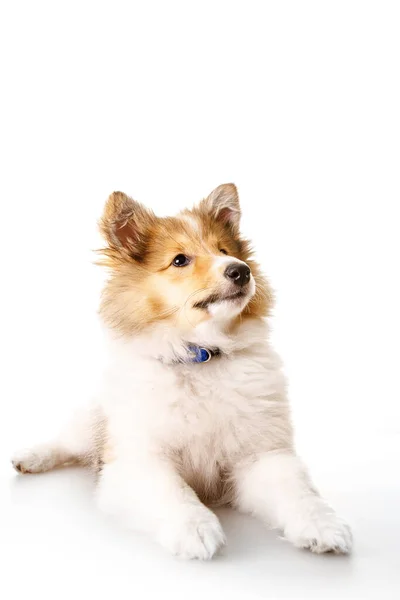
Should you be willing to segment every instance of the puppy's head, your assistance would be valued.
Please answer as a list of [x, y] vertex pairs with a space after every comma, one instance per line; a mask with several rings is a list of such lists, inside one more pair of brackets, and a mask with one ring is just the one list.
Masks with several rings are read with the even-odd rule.
[[111, 269], [111, 276], [104, 289], [100, 312], [106, 323], [121, 333], [131, 334], [162, 321], [186, 333], [201, 323], [208, 320], [225, 327], [239, 318], [266, 315], [271, 297], [266, 282], [260, 274], [257, 264], [252, 260], [248, 242], [241, 238], [239, 229], [240, 211], [237, 189], [233, 184], [225, 184], [218, 187], [194, 209], [184, 211], [175, 217], [159, 218], [142, 205], [120, 192], [114, 192], [107, 201], [99, 227], [107, 243], [101, 263]]

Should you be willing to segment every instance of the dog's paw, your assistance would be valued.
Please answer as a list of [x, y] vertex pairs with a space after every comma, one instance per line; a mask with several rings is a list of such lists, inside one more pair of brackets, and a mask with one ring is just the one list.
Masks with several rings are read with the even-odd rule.
[[285, 529], [285, 537], [297, 547], [306, 549], [319, 554], [329, 552], [333, 552], [337, 554], [347, 554], [351, 552], [352, 546], [352, 534], [349, 526], [332, 511], [321, 511], [321, 514], [315, 514], [311, 516], [305, 521], [300, 520], [296, 523]]
[[19, 472], [23, 474], [28, 473], [39, 473], [51, 469], [56, 462], [54, 453], [51, 447], [44, 445], [31, 449], [23, 450], [16, 453], [11, 460], [13, 467]]
[[225, 536], [219, 521], [215, 514], [205, 507], [201, 507], [192, 510], [185, 516], [178, 519], [173, 519], [169, 522], [164, 524], [161, 529], [158, 536], [159, 542], [173, 554], [184, 559], [195, 559], [206, 560], [211, 559], [216, 552], [225, 544]]

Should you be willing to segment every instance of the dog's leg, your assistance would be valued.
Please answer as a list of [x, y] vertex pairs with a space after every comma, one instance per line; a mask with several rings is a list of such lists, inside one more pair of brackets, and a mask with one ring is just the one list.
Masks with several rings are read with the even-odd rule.
[[57, 441], [39, 444], [29, 449], [19, 450], [12, 458], [12, 464], [17, 471], [23, 474], [30, 473], [41, 473], [66, 464], [75, 462], [77, 460], [75, 456], [70, 453]]
[[255, 461], [238, 466], [234, 474], [236, 482], [236, 505], [238, 509], [259, 517], [271, 526], [282, 530], [286, 538], [297, 547], [306, 548], [316, 553], [330, 552], [349, 553], [352, 545], [352, 536], [349, 528], [320, 497], [310, 481], [308, 474], [297, 456], [288, 451], [267, 453], [260, 456]]
[[12, 463], [15, 469], [21, 473], [38, 473], [48, 471], [54, 468], [67, 464], [79, 462], [88, 462], [95, 454], [94, 442], [98, 431], [102, 428], [101, 420], [97, 409], [89, 409], [77, 413], [74, 418], [60, 433], [56, 438], [49, 442], [40, 444], [31, 448], [25, 449], [18, 452], [12, 457]]
[[134, 529], [149, 532], [169, 551], [182, 558], [210, 559], [224, 543], [224, 534], [218, 519], [214, 513], [203, 505], [194, 492], [184, 481], [175, 470], [173, 464], [160, 458], [143, 456], [134, 460], [117, 459], [105, 465], [101, 473], [98, 489], [98, 505], [104, 512], [121, 517], [127, 525]]

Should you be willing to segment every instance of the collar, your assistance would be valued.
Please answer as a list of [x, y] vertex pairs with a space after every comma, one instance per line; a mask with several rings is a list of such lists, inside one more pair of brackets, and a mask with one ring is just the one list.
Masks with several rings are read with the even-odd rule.
[[181, 362], [194, 363], [204, 363], [208, 362], [213, 358], [221, 355], [221, 351], [217, 348], [206, 348], [191, 344], [187, 346], [188, 350], [188, 355], [186, 359]]

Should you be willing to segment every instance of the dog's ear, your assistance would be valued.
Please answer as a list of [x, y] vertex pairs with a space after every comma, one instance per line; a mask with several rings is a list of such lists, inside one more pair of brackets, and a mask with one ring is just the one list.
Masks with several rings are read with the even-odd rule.
[[232, 183], [220, 185], [211, 192], [210, 195], [201, 202], [200, 207], [203, 211], [210, 213], [212, 217], [219, 221], [224, 225], [229, 225], [233, 230], [238, 230], [239, 228], [241, 214], [238, 193], [236, 186]]
[[140, 259], [144, 252], [149, 229], [155, 220], [154, 214], [142, 205], [121, 192], [113, 192], [109, 197], [105, 205], [104, 211], [99, 223], [100, 230], [110, 247], [119, 250], [123, 249], [129, 252], [133, 258]]

